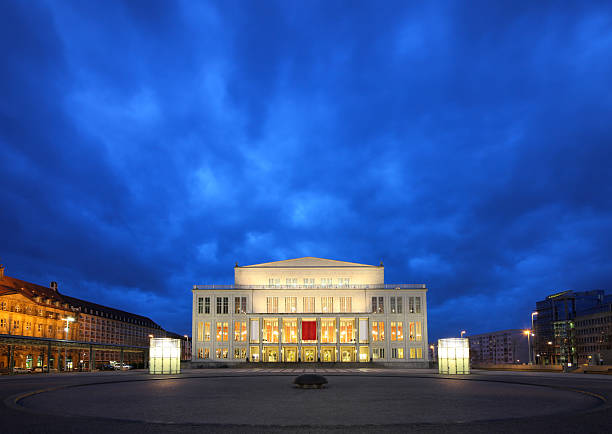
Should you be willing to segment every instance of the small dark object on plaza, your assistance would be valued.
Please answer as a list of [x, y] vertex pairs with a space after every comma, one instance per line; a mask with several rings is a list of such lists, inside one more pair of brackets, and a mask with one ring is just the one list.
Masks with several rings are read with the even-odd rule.
[[299, 376], [294, 380], [294, 384], [298, 387], [303, 388], [315, 388], [319, 389], [323, 387], [328, 382], [326, 378], [320, 375], [314, 374], [304, 374]]

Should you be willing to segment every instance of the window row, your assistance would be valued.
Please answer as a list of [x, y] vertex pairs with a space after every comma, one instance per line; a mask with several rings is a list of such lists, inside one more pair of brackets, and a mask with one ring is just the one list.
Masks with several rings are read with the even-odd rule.
[[[344, 362], [353, 362], [357, 361], [366, 362], [370, 360], [374, 360], [385, 359], [385, 348], [372, 348], [370, 354], [370, 348], [366, 346], [354, 347], [341, 347], [340, 354], [336, 354], [337, 352], [335, 348], [330, 348], [322, 347], [317, 357], [317, 347], [303, 347], [300, 355], [297, 347], [285, 347], [279, 352], [279, 347], [263, 347], [262, 352], [262, 357], [260, 360], [260, 350], [259, 346], [250, 346], [250, 361], [255, 362], [263, 361], [266, 362], [295, 362], [299, 361], [312, 362], [316, 361], [335, 362], [336, 360]], [[209, 348], [203, 347], [197, 348], [197, 359], [205, 360], [213, 358], [218, 359], [230, 359], [230, 351], [228, 347], [215, 348], [214, 352]], [[406, 358], [413, 359], [423, 359], [423, 349], [420, 347], [407, 348]], [[233, 349], [233, 359], [238, 360], [246, 360], [248, 356], [246, 347], [237, 347]], [[394, 348], [391, 348], [391, 359], [405, 359], [405, 348]]]
[[393, 341], [422, 341], [422, 324], [419, 320], [405, 323], [401, 321], [391, 321], [387, 328], [384, 321], [371, 321], [365, 317], [360, 319], [348, 318], [344, 319], [324, 318], [320, 319], [320, 327], [318, 328], [316, 319], [301, 319], [299, 328], [297, 319], [273, 319], [250, 319], [250, 321], [236, 321], [232, 322], [222, 321], [214, 323], [201, 321], [197, 323], [197, 341], [208, 342], [214, 338], [217, 342], [228, 342], [231, 335], [234, 342], [242, 342], [263, 343], [297, 343], [300, 338], [302, 343], [356, 343], [358, 326], [359, 343]]
[[[284, 285], [287, 287], [296, 287], [300, 286], [307, 287], [315, 287], [315, 278], [305, 278], [301, 279], [295, 278], [285, 278]], [[350, 286], [350, 278], [337, 278], [335, 283], [333, 278], [320, 278], [320, 287], [345, 286]], [[280, 278], [269, 278], [269, 286], [278, 288], [282, 287], [281, 280]]]

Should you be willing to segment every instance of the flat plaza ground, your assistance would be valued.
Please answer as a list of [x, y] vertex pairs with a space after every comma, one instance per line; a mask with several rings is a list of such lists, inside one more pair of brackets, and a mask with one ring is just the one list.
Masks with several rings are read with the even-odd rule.
[[[143, 371], [50, 374], [26, 374], [0, 377], [0, 431], [4, 433], [43, 432], [118, 433], [153, 432], [401, 432], [469, 433], [517, 432], [594, 433], [609, 432], [612, 425], [612, 375], [494, 371], [476, 371], [468, 376], [442, 376], [432, 370], [373, 368], [335, 369], [316, 368], [274, 369], [195, 369], [171, 376], [153, 376]], [[292, 384], [294, 377], [306, 372], [315, 372], [325, 376], [329, 383], [325, 389], [297, 389]]]

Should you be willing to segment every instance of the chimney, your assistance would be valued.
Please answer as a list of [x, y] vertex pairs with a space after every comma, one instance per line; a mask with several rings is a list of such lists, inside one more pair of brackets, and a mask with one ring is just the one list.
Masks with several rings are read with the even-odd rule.
[[58, 286], [57, 282], [53, 281], [51, 282], [50, 283], [50, 288], [55, 292], [59, 291], [58, 290]]
[[3, 280], [4, 276], [4, 272], [5, 268], [3, 264], [0, 264], [0, 280]]

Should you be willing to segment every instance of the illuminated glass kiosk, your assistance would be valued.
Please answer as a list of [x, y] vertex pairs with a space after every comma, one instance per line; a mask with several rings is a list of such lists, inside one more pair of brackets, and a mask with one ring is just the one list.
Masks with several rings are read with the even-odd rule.
[[180, 366], [181, 344], [180, 339], [162, 338], [150, 338], [150, 348], [149, 371], [150, 374], [176, 374], [180, 373]]
[[467, 338], [447, 338], [438, 340], [438, 365], [440, 374], [448, 374], [452, 375], [465, 374], [470, 374], [469, 355], [469, 342]]

